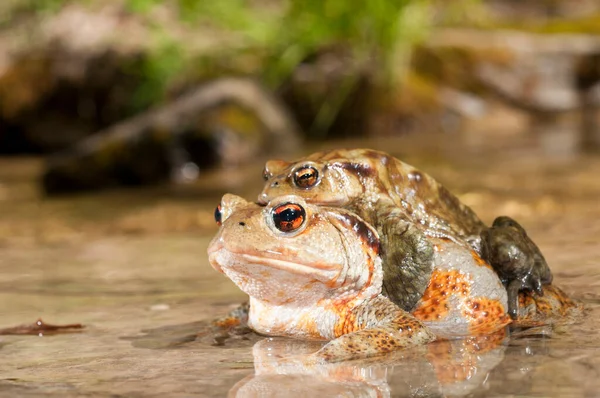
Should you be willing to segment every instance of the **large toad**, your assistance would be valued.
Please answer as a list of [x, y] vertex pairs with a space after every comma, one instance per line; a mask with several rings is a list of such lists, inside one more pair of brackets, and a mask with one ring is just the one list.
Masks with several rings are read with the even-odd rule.
[[[215, 215], [221, 226], [208, 248], [210, 264], [231, 279], [239, 288], [250, 296], [249, 305], [237, 310], [231, 318], [220, 321], [222, 326], [233, 326], [243, 322], [259, 334], [331, 341], [315, 354], [321, 360], [340, 360], [378, 355], [405, 347], [427, 343], [438, 337], [455, 337], [488, 334], [503, 328], [511, 321], [506, 312], [506, 292], [495, 272], [470, 249], [444, 238], [434, 239], [432, 253], [433, 269], [424, 294], [419, 298], [412, 314], [402, 309], [382, 294], [383, 268], [379, 254], [380, 242], [378, 232], [358, 216], [344, 209], [323, 207], [307, 204], [303, 198], [291, 195], [276, 198], [263, 207], [228, 193], [223, 199]], [[546, 285], [544, 312], [552, 314], [574, 305], [557, 289]], [[523, 304], [521, 316], [530, 318], [539, 315], [535, 300]]]
[[509, 313], [513, 318], [517, 318], [519, 290], [533, 290], [541, 295], [541, 285], [552, 283], [552, 274], [539, 250], [517, 223], [507, 217], [500, 217], [492, 228], [487, 228], [471, 209], [430, 176], [382, 152], [364, 149], [319, 152], [293, 162], [268, 161], [264, 173], [265, 185], [258, 202], [265, 204], [275, 197], [289, 194], [302, 195], [309, 203], [346, 208], [357, 214], [375, 227], [381, 237], [384, 274], [383, 293], [404, 310], [413, 310], [427, 287], [434, 269], [433, 248], [435, 239], [444, 238], [473, 249], [487, 260], [501, 277], [509, 292]]

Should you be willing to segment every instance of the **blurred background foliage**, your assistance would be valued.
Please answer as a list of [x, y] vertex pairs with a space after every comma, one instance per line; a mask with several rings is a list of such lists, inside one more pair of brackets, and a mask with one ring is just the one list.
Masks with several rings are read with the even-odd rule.
[[[431, 0], [373, 0], [366, 2], [352, 2], [344, 0], [221, 0], [217, 1], [175, 0], [3, 0], [0, 6], [0, 27], [33, 14], [40, 19], [50, 16], [67, 6], [76, 4], [93, 9], [113, 3], [143, 19], [151, 31], [150, 50], [141, 64], [137, 64], [129, 72], [142, 79], [132, 100], [132, 111], [138, 111], [163, 100], [171, 87], [182, 82], [182, 77], [207, 76], [229, 72], [256, 76], [273, 89], [278, 88], [303, 61], [327, 48], [342, 47], [351, 53], [352, 62], [347, 65], [347, 85], [355, 84], [359, 75], [367, 70], [371, 79], [380, 86], [394, 86], [405, 75], [408, 56], [414, 45], [423, 41], [433, 26], [474, 26], [486, 28], [510, 27], [545, 33], [600, 33], [600, 15], [587, 15], [571, 20], [546, 18], [533, 21], [502, 21], [486, 12], [481, 0], [460, 0], [448, 2]], [[538, 6], [547, 9], [548, 15], [563, 2], [555, 0], [537, 0]], [[185, 41], [177, 32], [186, 31]], [[348, 91], [342, 83], [341, 92]]]
[[[551, 148], [572, 150], [600, 148], [600, 5], [597, 0], [372, 0], [365, 2], [335, 0], [0, 0], [0, 154], [54, 154], [65, 162], [48, 163], [46, 177], [56, 171], [62, 176], [44, 179], [46, 190], [110, 185], [154, 183], [198, 169], [236, 167], [261, 156], [285, 153], [282, 142], [299, 150], [305, 140], [378, 138], [408, 135], [473, 133], [476, 141], [493, 132], [506, 135], [508, 130], [532, 137], [539, 132]], [[203, 103], [194, 94], [233, 76], [244, 82], [234, 90], [225, 83], [227, 94]], [[267, 123], [261, 105], [273, 106], [286, 123]], [[248, 102], [249, 83], [263, 93]], [[177, 108], [193, 109], [184, 118]]]
[[[224, 0], [217, 2], [209, 2], [190, 0], [163, 1], [159, 0], [128, 0], [128, 8], [134, 12], [151, 13], [154, 8], [169, 5], [175, 7], [180, 21], [201, 30], [212, 28], [219, 35], [226, 35], [225, 41], [227, 45], [215, 50], [222, 55], [233, 56], [251, 53], [256, 57], [255, 64], [261, 78], [273, 87], [280, 84], [300, 62], [325, 47], [343, 45], [351, 50], [358, 64], [354, 68], [363, 67], [369, 61], [375, 61], [379, 67], [378, 75], [388, 78], [394, 77], [396, 61], [405, 55], [411, 44], [421, 39], [431, 25], [431, 0], [377, 0], [361, 3], [333, 0], [320, 1], [314, 0], [253, 1], [235, 0]], [[154, 62], [159, 63], [172, 55], [173, 47], [158, 46]], [[161, 30], [163, 38], [168, 37], [168, 30]], [[177, 43], [181, 47], [185, 47], [185, 43]]]
[[[344, 0], [259, 0], [255, 1], [235, 0], [204, 1], [190, 0], [125, 0], [122, 5], [127, 12], [137, 14], [144, 19], [151, 32], [150, 50], [141, 62], [133, 64], [128, 72], [141, 80], [131, 99], [131, 112], [137, 112], [166, 99], [171, 88], [191, 83], [196, 76], [202, 79], [227, 72], [256, 76], [274, 90], [278, 88], [303, 61], [325, 49], [342, 48], [349, 54], [343, 81], [322, 105], [314, 124], [317, 131], [326, 130], [347, 94], [354, 88], [365, 72], [376, 85], [384, 87], [396, 84], [405, 72], [410, 49], [428, 33], [435, 18], [435, 10], [441, 7], [431, 0], [374, 0], [366, 2], [351, 2]], [[5, 23], [32, 12], [42, 19], [71, 4], [77, 3], [93, 9], [104, 3], [92, 0], [5, 0], [1, 21]], [[462, 19], [472, 13], [478, 2], [473, 0], [451, 1], [444, 18]], [[196, 40], [205, 41], [207, 36], [214, 42], [198, 51]], [[175, 33], [186, 30], [185, 40]]]
[[[544, 49], [537, 55], [535, 46], [523, 51], [536, 38], [514, 35], [504, 38], [506, 32], [558, 35], [565, 33], [596, 35], [600, 33], [600, 8], [594, 0], [375, 0], [357, 3], [344, 0], [222, 0], [216, 1], [180, 0], [1, 0], [0, 5], [0, 144], [10, 141], [15, 149], [33, 147], [14, 143], [24, 137], [42, 152], [52, 152], [154, 107], [171, 103], [201, 84], [221, 77], [236, 76], [255, 78], [282, 99], [302, 128], [305, 137], [318, 139], [368, 135], [380, 131], [392, 133], [433, 130], [455, 131], [453, 119], [481, 115], [493, 96], [506, 96], [508, 105], [524, 111], [547, 111], [543, 98], [558, 98], [551, 107], [561, 106], [562, 97], [543, 94], [555, 82], [570, 101], [577, 96], [568, 85], [578, 78], [566, 77], [565, 68], [580, 68], [572, 53], [567, 65]], [[49, 142], [48, 125], [68, 133], [60, 142]], [[585, 67], [591, 83], [596, 81], [593, 53]], [[572, 51], [559, 36], [556, 43], [557, 52]], [[522, 80], [517, 85], [505, 79], [507, 71]], [[490, 69], [495, 70], [482, 82], [482, 76]]]

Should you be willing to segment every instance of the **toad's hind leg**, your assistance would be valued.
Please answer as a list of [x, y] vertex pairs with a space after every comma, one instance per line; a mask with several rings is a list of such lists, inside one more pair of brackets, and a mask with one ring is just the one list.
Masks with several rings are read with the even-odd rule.
[[519, 303], [519, 292], [523, 286], [522, 282], [519, 280], [510, 281], [506, 287], [507, 291], [508, 303], [508, 313], [512, 319], [516, 319], [518, 315]]
[[380, 297], [373, 303], [366, 304], [371, 308], [361, 310], [349, 317], [354, 323], [345, 327], [359, 327], [367, 323], [366, 328], [345, 334], [331, 341], [314, 354], [317, 358], [330, 362], [334, 362], [382, 355], [407, 347], [425, 344], [435, 340], [435, 335], [417, 319], [399, 308], [384, 297]]
[[519, 291], [533, 291], [539, 295], [543, 294], [542, 285], [547, 285], [552, 282], [553, 276], [540, 250], [528, 236], [522, 226], [509, 217], [502, 216], [495, 219], [492, 227], [481, 233], [481, 246], [482, 256], [495, 270], [507, 288], [509, 308], [509, 313], [512, 318], [517, 319], [518, 311]]

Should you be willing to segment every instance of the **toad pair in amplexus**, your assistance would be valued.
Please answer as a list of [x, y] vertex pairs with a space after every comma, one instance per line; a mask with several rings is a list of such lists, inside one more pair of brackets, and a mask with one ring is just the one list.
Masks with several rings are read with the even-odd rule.
[[576, 316], [582, 307], [552, 283], [552, 274], [540, 251], [517, 222], [506, 216], [497, 217], [491, 227], [486, 226], [471, 209], [430, 176], [385, 153], [365, 149], [320, 152], [292, 162], [268, 161], [264, 171], [265, 184], [256, 204], [230, 194], [225, 195], [215, 213], [220, 229], [207, 249], [212, 267], [222, 272], [249, 296], [249, 302], [215, 324], [223, 328], [246, 326], [263, 335], [329, 340], [313, 357], [318, 360], [333, 361], [370, 357], [443, 338], [456, 338], [495, 333], [510, 324], [526, 326], [540, 325]]

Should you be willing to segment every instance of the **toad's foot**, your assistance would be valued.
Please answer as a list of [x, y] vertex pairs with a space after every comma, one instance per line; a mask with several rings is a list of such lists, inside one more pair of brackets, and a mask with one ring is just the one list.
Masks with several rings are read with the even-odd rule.
[[507, 290], [508, 302], [508, 313], [513, 320], [518, 318], [519, 310], [519, 293], [523, 291], [537, 294], [539, 296], [543, 296], [544, 292], [542, 281], [544, 280], [544, 276], [540, 275], [539, 268], [534, 265], [528, 274], [522, 276], [512, 280], [503, 280]]
[[417, 319], [399, 308], [384, 297], [379, 297], [347, 318], [357, 326], [367, 324], [366, 328], [342, 335], [331, 341], [313, 355], [316, 362], [337, 362], [347, 360], [360, 359], [388, 354], [393, 351], [413, 346], [425, 344], [435, 340], [436, 336]]
[[526, 291], [519, 293], [518, 317], [511, 326], [516, 328], [527, 327], [532, 327], [559, 324], [568, 324], [578, 321], [584, 313], [584, 309], [582, 303], [570, 298], [567, 294], [554, 284], [543, 286], [544, 293], [543, 296], [535, 295], [530, 291]]
[[529, 237], [521, 225], [509, 217], [502, 216], [495, 219], [492, 227], [481, 233], [481, 242], [482, 256], [496, 271], [506, 287], [508, 295], [508, 313], [514, 320], [519, 315], [519, 292], [524, 290], [536, 292], [539, 296], [543, 294], [542, 286], [552, 282], [552, 274], [544, 258], [539, 249]]

